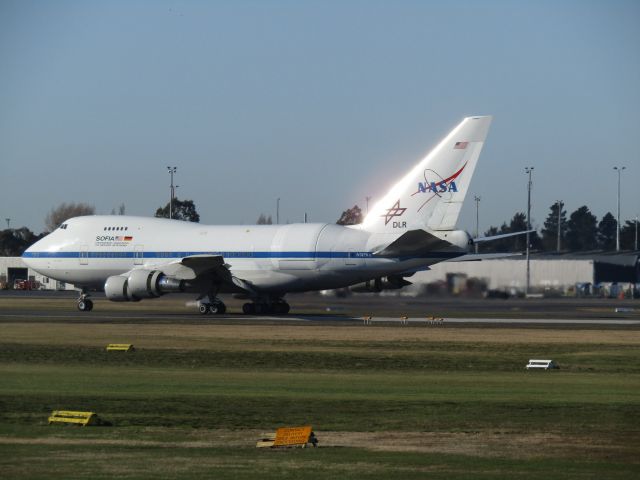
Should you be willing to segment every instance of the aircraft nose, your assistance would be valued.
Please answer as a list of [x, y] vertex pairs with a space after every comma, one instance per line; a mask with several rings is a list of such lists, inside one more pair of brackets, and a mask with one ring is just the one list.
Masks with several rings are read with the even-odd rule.
[[38, 242], [39, 244], [41, 240], [40, 240], [33, 244], [24, 251], [21, 257], [23, 262], [29, 266], [31, 267], [32, 265], [32, 260], [34, 257], [37, 250]]
[[45, 239], [40, 239], [29, 247], [24, 251], [21, 257], [23, 262], [28, 266], [34, 269], [36, 269], [38, 263], [39, 253], [45, 251]]

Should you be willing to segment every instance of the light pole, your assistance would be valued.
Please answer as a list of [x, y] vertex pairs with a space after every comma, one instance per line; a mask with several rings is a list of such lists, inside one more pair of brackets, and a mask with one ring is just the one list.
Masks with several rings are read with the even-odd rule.
[[527, 222], [526, 245], [526, 276], [525, 297], [529, 294], [530, 282], [530, 236], [531, 224], [530, 220], [531, 202], [531, 194], [532, 182], [531, 178], [534, 167], [525, 167], [525, 171], [528, 175], [528, 189], [527, 212]]
[[557, 252], [559, 253], [561, 250], [561, 213], [563, 205], [563, 203], [561, 200], [557, 200], [558, 217], [557, 224]]
[[8, 218], [5, 218], [5, 219], [7, 223], [7, 229], [10, 229], [10, 220], [12, 219]]
[[621, 178], [621, 171], [627, 168], [624, 166], [620, 167], [614, 166], [613, 169], [617, 171], [618, 175], [617, 194], [617, 224], [616, 247], [616, 251], [620, 251], [620, 200]]
[[635, 237], [634, 250], [638, 251], [638, 217], [636, 214], [635, 221]]
[[[476, 221], [475, 238], [477, 239], [479, 235], [479, 202], [481, 201], [481, 197], [479, 196], [474, 196], [474, 200], [476, 204]], [[475, 253], [477, 254], [479, 250], [479, 246], [478, 243], [474, 242], [475, 244]]]
[[277, 200], [276, 218], [276, 224], [279, 224], [279, 213], [280, 197], [278, 197]]
[[366, 215], [368, 215], [369, 211], [369, 202], [372, 197], [371, 196], [367, 196], [365, 197], [366, 201]]
[[169, 167], [168, 165], [167, 170], [171, 177], [170, 190], [169, 214], [169, 218], [172, 219], [172, 206], [174, 198], [175, 191], [174, 182], [173, 184], [174, 176], [174, 175], [177, 171], [177, 167]]

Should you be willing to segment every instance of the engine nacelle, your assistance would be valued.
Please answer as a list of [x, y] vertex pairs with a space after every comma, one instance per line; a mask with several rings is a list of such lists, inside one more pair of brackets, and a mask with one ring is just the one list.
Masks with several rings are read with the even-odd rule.
[[377, 293], [386, 290], [393, 290], [403, 288], [404, 286], [411, 285], [411, 282], [407, 281], [401, 276], [395, 276], [379, 277], [374, 279], [351, 286], [350, 290], [357, 293]]
[[168, 293], [184, 291], [184, 281], [176, 278], [166, 276], [161, 271], [139, 270], [135, 270], [127, 276], [122, 275], [112, 276], [108, 278], [105, 284], [105, 293], [108, 299], [115, 301], [138, 301], [144, 298], [155, 298]]
[[131, 298], [128, 292], [128, 277], [121, 275], [107, 277], [104, 288], [106, 297], [110, 300], [118, 302], [131, 301], [139, 301], [139, 299]]
[[381, 284], [381, 277], [350, 286], [349, 290], [356, 293], [376, 293], [382, 291]]

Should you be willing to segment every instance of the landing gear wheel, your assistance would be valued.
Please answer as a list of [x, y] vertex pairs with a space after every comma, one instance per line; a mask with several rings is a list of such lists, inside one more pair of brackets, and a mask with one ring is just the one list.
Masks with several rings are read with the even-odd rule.
[[274, 314], [279, 315], [285, 315], [289, 313], [290, 309], [290, 308], [289, 304], [283, 301], [276, 303], [272, 305], [272, 310]]
[[285, 302], [281, 302], [276, 305], [276, 313], [282, 315], [286, 315], [288, 314], [290, 310], [290, 306], [289, 304]]
[[256, 313], [255, 306], [255, 304], [251, 303], [245, 303], [243, 306], [243, 313], [248, 315], [252, 315]]
[[82, 299], [78, 301], [77, 306], [78, 310], [83, 312], [90, 311], [93, 309], [93, 302], [90, 300], [86, 299]]
[[213, 314], [211, 315], [220, 314], [224, 314], [226, 311], [226, 305], [220, 301], [216, 301], [216, 302], [209, 304], [210, 303], [200, 304], [199, 309], [201, 314]]

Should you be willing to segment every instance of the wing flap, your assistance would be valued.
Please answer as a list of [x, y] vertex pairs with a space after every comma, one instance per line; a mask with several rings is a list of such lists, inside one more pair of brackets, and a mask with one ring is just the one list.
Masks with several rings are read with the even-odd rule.
[[195, 255], [186, 257], [160, 267], [165, 274], [184, 280], [193, 280], [206, 273], [213, 273], [224, 276], [230, 276], [230, 273], [226, 265], [222, 256], [218, 255]]

